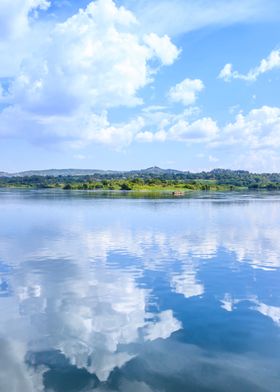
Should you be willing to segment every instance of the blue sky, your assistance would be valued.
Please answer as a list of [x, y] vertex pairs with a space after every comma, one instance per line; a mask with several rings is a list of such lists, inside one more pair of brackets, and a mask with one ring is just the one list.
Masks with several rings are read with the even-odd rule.
[[0, 170], [9, 171], [50, 168], [89, 168], [122, 169], [143, 168], [154, 165], [194, 171], [207, 170], [217, 167], [258, 171], [280, 171], [280, 3], [276, 0], [125, 0], [121, 1], [103, 0], [90, 1], [58, 0], [16, 0], [12, 3], [7, 0], [0, 1]]

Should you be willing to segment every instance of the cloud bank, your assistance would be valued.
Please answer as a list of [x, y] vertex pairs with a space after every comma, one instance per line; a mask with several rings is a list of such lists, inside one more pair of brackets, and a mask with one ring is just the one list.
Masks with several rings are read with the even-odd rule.
[[[107, 120], [106, 109], [115, 107], [140, 105], [143, 100], [137, 95], [141, 89], [151, 83], [156, 72], [162, 65], [171, 65], [179, 55], [179, 51], [167, 35], [159, 36], [153, 33], [143, 35], [137, 33], [138, 23], [133, 13], [123, 7], [119, 7], [111, 0], [99, 0], [91, 3], [84, 9], [80, 9], [78, 13], [69, 18], [64, 22], [55, 24], [49, 34], [41, 36], [37, 45], [33, 45], [32, 50], [21, 59], [21, 66], [17, 73], [6, 88], [1, 87], [1, 101], [5, 106], [0, 115], [0, 135], [35, 139], [40, 137], [46, 140], [63, 139], [70, 141], [96, 141], [101, 140], [106, 143], [111, 140], [113, 134], [116, 139], [122, 139], [123, 134], [129, 139], [130, 126], [122, 127], [111, 126]], [[47, 3], [29, 2], [29, 11], [36, 6], [47, 7]], [[25, 24], [28, 20], [28, 10], [25, 14]], [[34, 32], [40, 34], [34, 27]], [[135, 121], [130, 125], [135, 127]]]
[[[209, 114], [200, 114], [203, 108], [198, 108], [200, 94], [206, 90], [204, 81], [195, 76], [191, 78], [185, 75], [171, 85], [165, 86], [163, 107], [155, 106], [152, 111], [147, 105], [157, 87], [156, 78], [164, 68], [170, 66], [180, 58], [181, 49], [175, 45], [170, 36], [212, 25], [224, 25], [242, 21], [272, 18], [278, 2], [271, 0], [268, 7], [262, 0], [246, 0], [237, 8], [234, 1], [215, 0], [211, 2], [204, 0], [195, 3], [185, 0], [167, 2], [162, 0], [152, 4], [145, 0], [137, 2], [131, 1], [119, 7], [113, 0], [100, 0], [89, 2], [88, 6], [62, 21], [40, 18], [52, 4], [45, 0], [33, 0], [15, 1], [11, 7], [8, 1], [2, 0], [0, 7], [0, 130], [0, 138], [32, 143], [38, 146], [82, 150], [92, 144], [102, 144], [116, 151], [124, 150], [134, 143], [182, 143], [193, 148], [192, 153], [198, 145], [204, 149], [203, 154], [210, 157], [208, 161], [224, 160], [219, 154], [223, 147], [230, 149], [235, 160], [231, 162], [231, 167], [255, 165], [259, 157], [258, 170], [278, 170], [280, 166], [279, 151], [279, 106], [262, 106], [239, 113], [237, 117], [222, 123]], [[232, 64], [226, 64], [218, 76], [225, 81], [237, 79], [254, 82], [261, 75], [280, 67], [280, 50], [273, 50], [258, 66], [243, 74], [234, 70]], [[170, 30], [166, 24], [164, 13], [177, 22], [171, 24], [177, 32]], [[74, 151], [73, 156], [86, 156], [85, 151]], [[160, 24], [149, 23], [156, 14]], [[236, 150], [238, 145], [248, 151], [240, 153]], [[266, 157], [268, 148], [270, 152], [267, 161]], [[149, 5], [149, 16], [146, 11]]]

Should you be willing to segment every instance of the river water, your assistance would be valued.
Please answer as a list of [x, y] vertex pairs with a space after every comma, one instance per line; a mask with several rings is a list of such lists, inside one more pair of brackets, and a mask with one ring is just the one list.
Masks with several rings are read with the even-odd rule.
[[280, 392], [280, 193], [194, 193], [185, 198], [144, 198], [120, 197], [88, 192], [62, 191], [0, 190], [0, 392], [85, 392], [96, 391], [147, 392]]

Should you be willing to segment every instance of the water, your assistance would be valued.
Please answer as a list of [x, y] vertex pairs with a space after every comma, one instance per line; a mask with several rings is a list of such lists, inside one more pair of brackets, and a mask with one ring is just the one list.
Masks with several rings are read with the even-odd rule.
[[98, 391], [145, 392], [279, 392], [280, 386], [280, 195], [276, 193], [265, 194], [211, 193], [192, 194], [189, 198], [154, 199], [110, 198], [86, 192], [32, 191], [1, 190], [0, 198], [0, 392], [81, 392]]

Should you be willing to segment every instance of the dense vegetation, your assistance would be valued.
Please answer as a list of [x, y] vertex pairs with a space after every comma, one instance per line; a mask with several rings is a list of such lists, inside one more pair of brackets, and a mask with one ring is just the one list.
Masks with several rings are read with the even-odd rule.
[[240, 189], [271, 190], [280, 190], [280, 174], [276, 173], [268, 174], [270, 173], [256, 174], [245, 171], [235, 171], [220, 169], [216, 169], [209, 172], [194, 173], [171, 170], [165, 170], [157, 168], [151, 168], [145, 170], [125, 172], [111, 172], [101, 171], [88, 175], [38, 175], [34, 174], [24, 175], [4, 175], [0, 176], [0, 187], [48, 188], [76, 189], [85, 190], [137, 190], [135, 191], [148, 190], [184, 191], [191, 190], [236, 190]]

